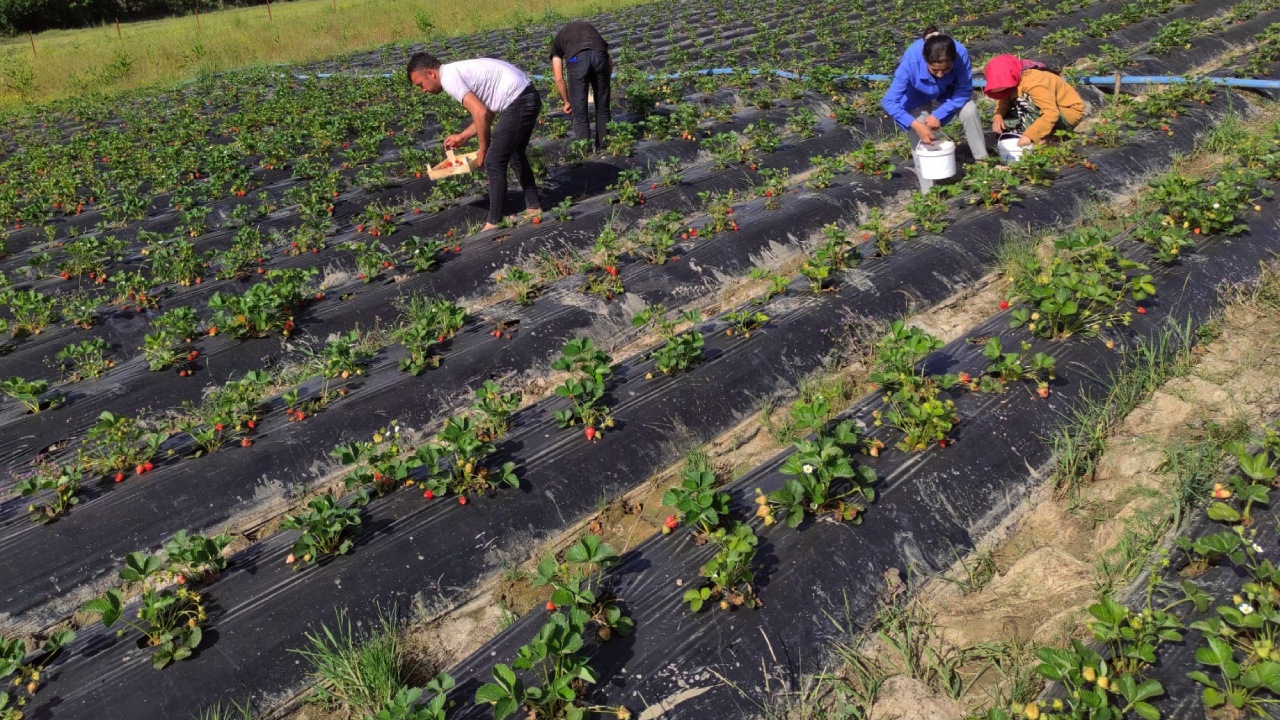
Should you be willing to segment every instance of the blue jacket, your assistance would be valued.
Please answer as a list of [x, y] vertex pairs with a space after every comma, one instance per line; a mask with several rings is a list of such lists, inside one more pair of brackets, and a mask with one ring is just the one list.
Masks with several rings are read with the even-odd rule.
[[919, 38], [908, 47], [897, 68], [892, 82], [882, 99], [882, 108], [904, 129], [908, 129], [915, 118], [910, 111], [930, 101], [938, 101], [939, 107], [931, 113], [945, 126], [971, 98], [973, 90], [971, 64], [966, 50], [960, 42], [956, 41], [957, 57], [951, 71], [941, 79], [936, 79], [930, 74], [923, 54], [924, 40]]

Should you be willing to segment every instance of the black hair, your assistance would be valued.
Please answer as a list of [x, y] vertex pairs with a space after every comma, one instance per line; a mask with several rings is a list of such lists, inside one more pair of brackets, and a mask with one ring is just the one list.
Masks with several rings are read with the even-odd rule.
[[954, 63], [957, 57], [957, 49], [953, 38], [940, 32], [936, 26], [929, 26], [923, 31], [922, 36], [925, 40], [923, 50], [926, 63], [931, 64]]
[[430, 53], [420, 52], [412, 55], [409, 59], [406, 68], [406, 73], [410, 80], [415, 73], [428, 70], [438, 70], [441, 65], [440, 59]]

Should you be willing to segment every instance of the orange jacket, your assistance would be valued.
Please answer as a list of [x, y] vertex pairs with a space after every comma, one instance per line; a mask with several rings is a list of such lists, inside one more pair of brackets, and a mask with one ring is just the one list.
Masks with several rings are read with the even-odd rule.
[[[1074, 126], [1082, 120], [1085, 110], [1084, 101], [1074, 89], [1057, 74], [1043, 70], [1025, 69], [1017, 88], [1017, 96], [1028, 96], [1041, 115], [1023, 134], [1033, 142], [1040, 142], [1051, 134], [1060, 117], [1067, 126]], [[1015, 98], [997, 101], [995, 114], [1001, 117], [1008, 117], [1013, 111]]]

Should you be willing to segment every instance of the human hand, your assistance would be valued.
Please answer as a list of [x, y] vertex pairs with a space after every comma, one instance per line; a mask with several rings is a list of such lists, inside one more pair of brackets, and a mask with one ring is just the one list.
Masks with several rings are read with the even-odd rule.
[[921, 142], [927, 144], [932, 144], [934, 140], [934, 135], [932, 129], [922, 121], [917, 120], [912, 123], [912, 127], [919, 137]]
[[572, 114], [572, 109], [571, 105], [568, 101], [564, 101], [562, 111], [567, 114]]
[[935, 130], [940, 129], [941, 125], [940, 121], [934, 116], [930, 115], [925, 118], [924, 122], [930, 129]]
[[476, 170], [483, 169], [484, 161], [484, 154], [478, 154], [475, 160], [472, 164], [472, 168]]
[[1002, 116], [998, 115], [993, 117], [992, 126], [992, 130], [996, 133], [1003, 133], [1006, 129], [1006, 125]]
[[1025, 147], [1029, 146], [1033, 143], [1030, 138], [1025, 136], [1019, 138], [1017, 145], [1020, 147]]
[[447, 149], [453, 149], [458, 147], [463, 144], [464, 140], [460, 134], [453, 134], [446, 137], [444, 141], [444, 147]]

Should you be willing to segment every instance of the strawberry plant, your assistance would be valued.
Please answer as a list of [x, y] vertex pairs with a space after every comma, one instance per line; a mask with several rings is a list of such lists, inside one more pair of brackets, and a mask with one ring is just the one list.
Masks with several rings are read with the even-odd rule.
[[763, 296], [754, 300], [755, 304], [764, 304], [774, 297], [786, 292], [789, 287], [790, 281], [786, 276], [761, 267], [756, 267], [749, 272], [749, 279], [769, 281], [769, 286]]
[[753, 529], [747, 523], [735, 522], [730, 528], [718, 528], [709, 534], [708, 541], [718, 547], [718, 553], [698, 571], [706, 580], [702, 586], [688, 590], [684, 593], [683, 598], [693, 612], [698, 612], [706, 603], [719, 601], [721, 608], [726, 610], [738, 607], [755, 608], [760, 604], [752, 585], [754, 574], [750, 568], [757, 550], [758, 539]]
[[676, 236], [681, 233], [683, 215], [678, 211], [673, 210], [662, 214], [647, 221], [641, 229], [637, 239], [638, 249], [651, 263], [661, 265], [667, 261], [676, 245]]
[[[946, 446], [950, 432], [959, 421], [952, 400], [939, 399], [940, 392], [951, 388], [958, 379], [955, 375], [931, 375], [915, 365], [925, 356], [943, 346], [942, 342], [918, 328], [908, 327], [901, 321], [895, 321], [883, 339], [877, 344], [875, 352], [875, 370], [869, 375], [873, 385], [884, 391], [883, 401], [888, 407], [885, 411], [874, 411], [875, 426], [889, 425], [904, 434], [896, 447], [905, 452], [925, 450], [930, 443], [936, 442], [942, 447]], [[878, 444], [870, 447], [874, 456], [878, 450]]]
[[402, 251], [411, 269], [416, 272], [427, 272], [433, 270], [438, 264], [437, 256], [445, 249], [445, 241], [438, 239], [426, 239], [416, 236], [411, 236], [402, 242]]
[[721, 132], [704, 139], [700, 143], [701, 147], [711, 155], [714, 169], [721, 170], [731, 165], [745, 162], [750, 159], [748, 154], [751, 149], [750, 144], [742, 142], [736, 134], [729, 132]]
[[393, 257], [382, 244], [376, 241], [371, 241], [367, 243], [351, 242], [346, 245], [346, 249], [352, 252], [362, 281], [367, 283], [373, 281], [384, 268], [389, 269], [394, 269]]
[[587, 438], [591, 440], [598, 436], [604, 428], [613, 428], [614, 421], [610, 411], [603, 399], [607, 377], [612, 371], [612, 360], [607, 353], [595, 347], [590, 338], [581, 338], [570, 341], [565, 347], [561, 356], [553, 364], [553, 369], [571, 374], [555, 390], [555, 395], [566, 398], [572, 403], [569, 408], [555, 411], [554, 416], [560, 429], [579, 424], [586, 426]]
[[749, 140], [751, 149], [763, 155], [771, 154], [777, 150], [781, 142], [776, 127], [766, 121], [757, 121], [747, 125], [743, 132]]
[[1036, 381], [1038, 393], [1043, 397], [1048, 395], [1048, 382], [1055, 378], [1056, 364], [1054, 358], [1038, 351], [1028, 359], [1029, 343], [1022, 343], [1021, 352], [1005, 353], [999, 337], [992, 337], [984, 347], [983, 354], [990, 363], [980, 378], [967, 381], [963, 375], [959, 380], [969, 383], [970, 388], [990, 393], [1001, 393], [1009, 383], [1030, 380]]
[[405, 323], [391, 332], [391, 337], [405, 348], [407, 354], [398, 360], [398, 370], [417, 376], [427, 369], [438, 367], [440, 363], [440, 357], [435, 351], [435, 346], [440, 335], [435, 328], [425, 324], [413, 323]]
[[[73, 325], [82, 329], [90, 329], [97, 319], [97, 309], [101, 303], [101, 298], [89, 290], [79, 289], [62, 296], [59, 314]], [[0, 332], [7, 331], [7, 321], [0, 322]], [[4, 282], [0, 282], [1, 287]]]
[[37, 497], [41, 502], [29, 505], [28, 510], [33, 521], [47, 523], [63, 515], [80, 502], [78, 496], [81, 486], [82, 472], [76, 467], [44, 463], [37, 466], [31, 475], [19, 480], [13, 488], [24, 498]]
[[532, 305], [539, 292], [539, 285], [534, 274], [516, 266], [512, 266], [496, 276], [497, 281], [505, 288], [509, 295], [510, 299], [519, 305], [526, 306]]
[[[580, 653], [589, 616], [574, 606], [566, 612], [553, 614], [529, 643], [518, 649], [516, 658], [510, 666], [500, 663], [492, 668], [492, 682], [483, 685], [476, 691], [475, 700], [476, 705], [492, 705], [494, 720], [501, 720], [522, 709], [532, 718], [565, 718], [569, 720], [580, 720], [588, 710], [598, 709], [579, 706], [580, 695], [588, 684], [597, 683], [597, 676], [587, 658]], [[533, 674], [533, 684], [527, 685], [516, 676], [515, 671], [524, 671]]]
[[485, 492], [501, 486], [518, 487], [514, 462], [507, 462], [495, 469], [480, 464], [482, 460], [493, 453], [495, 449], [490, 442], [481, 439], [479, 426], [471, 417], [455, 416], [449, 418], [435, 440], [420, 447], [415, 454], [427, 473], [421, 484], [432, 496], [452, 493], [464, 496], [459, 499], [465, 501], [468, 492]]
[[846, 164], [860, 173], [891, 178], [896, 166], [892, 163], [889, 155], [878, 148], [875, 142], [868, 140], [857, 150], [850, 152]]
[[969, 166], [960, 186], [963, 192], [971, 192], [975, 196], [970, 199], [970, 204], [979, 204], [984, 208], [998, 208], [1004, 211], [1008, 211], [1008, 201], [1013, 197], [1012, 188], [1018, 187], [1019, 179], [1011, 171], [1009, 167], [1001, 164], [998, 158], [988, 158]]
[[[722, 524], [729, 515], [731, 498], [728, 494], [717, 491], [717, 480], [714, 472], [706, 467], [685, 467], [680, 485], [669, 489], [663, 494], [662, 505], [673, 507], [681, 513], [680, 523], [695, 526], [700, 540], [704, 543], [711, 532]], [[670, 530], [664, 527], [664, 534]]]
[[788, 131], [795, 134], [804, 139], [815, 137], [818, 133], [818, 119], [815, 113], [807, 106], [801, 105], [793, 109], [787, 120], [786, 126]]
[[1175, 49], [1191, 49], [1190, 39], [1202, 31], [1201, 23], [1183, 19], [1170, 20], [1156, 34], [1148, 47], [1150, 53], [1157, 55], [1163, 54]]
[[887, 222], [882, 208], [876, 207], [870, 209], [867, 220], [859, 226], [864, 242], [874, 237], [879, 255], [888, 255], [892, 250], [890, 243], [897, 234], [896, 228]]
[[511, 417], [518, 408], [522, 399], [521, 393], [517, 392], [503, 393], [500, 385], [492, 380], [487, 380], [475, 392], [475, 399], [470, 407], [475, 411], [479, 437], [487, 443], [495, 440], [507, 432], [512, 426]]
[[116, 482], [123, 480], [125, 469], [136, 468], [139, 475], [146, 470], [146, 464], [158, 453], [161, 446], [168, 437], [165, 433], [148, 431], [137, 419], [104, 411], [99, 416], [97, 421], [88, 431], [78, 454], [78, 462], [87, 472], [103, 475], [115, 473]]
[[126, 242], [113, 236], [98, 236], [94, 235], [70, 241], [63, 245], [63, 250], [70, 258], [58, 267], [64, 278], [103, 273], [109, 263], [122, 261]]
[[658, 161], [657, 165], [659, 181], [658, 184], [664, 187], [669, 187], [679, 185], [682, 180], [680, 172], [680, 161], [678, 157], [671, 157], [666, 160]]
[[63, 397], [59, 395], [44, 397], [50, 388], [47, 380], [26, 380], [20, 377], [14, 376], [0, 383], [0, 391], [17, 400], [27, 408], [29, 412], [34, 414], [38, 413], [43, 409], [51, 409], [61, 404]]
[[832, 513], [838, 521], [860, 522], [864, 503], [874, 502], [876, 492], [869, 487], [877, 479], [870, 467], [854, 466], [848, 451], [863, 445], [852, 420], [846, 420], [829, 428], [830, 408], [826, 400], [820, 396], [809, 403], [799, 403], [792, 411], [792, 420], [798, 431], [811, 430], [816, 434], [814, 440], [800, 440], [795, 443], [796, 452], [788, 457], [780, 471], [795, 478], [787, 480], [782, 488], [766, 496], [757, 489], [758, 516], [768, 525], [776, 521], [775, 513], [781, 513], [786, 524], [793, 528], [798, 526], [806, 514]]
[[190, 241], [180, 238], [175, 238], [167, 241], [161, 240], [149, 244], [147, 248], [143, 249], [142, 254], [148, 257], [153, 281], [160, 283], [173, 283], [184, 287], [194, 284], [208, 269], [215, 256], [214, 252], [210, 251], [202, 255], [196, 252], [194, 245]]
[[807, 186], [814, 189], [823, 189], [831, 186], [836, 175], [844, 172], [847, 167], [847, 163], [843, 158], [836, 156], [817, 156], [809, 158], [813, 166]]
[[179, 530], [164, 546], [163, 571], [178, 584], [195, 584], [216, 578], [228, 566], [224, 551], [232, 543], [232, 536], [228, 534], [221, 534], [211, 537], [196, 534], [190, 535], [184, 530]]
[[579, 539], [566, 550], [562, 561], [550, 555], [539, 563], [532, 581], [533, 587], [550, 587], [552, 594], [549, 602], [557, 608], [571, 608], [585, 613], [587, 620], [584, 625], [595, 624], [597, 638], [606, 642], [616, 633], [622, 636], [631, 634], [635, 624], [623, 615], [616, 596], [604, 587], [604, 572], [619, 562], [612, 548], [594, 534], [587, 534]]
[[191, 344], [199, 329], [199, 320], [192, 308], [181, 306], [165, 313], [152, 321], [151, 326], [154, 332], [145, 336], [143, 349], [150, 371], [160, 371], [178, 365], [187, 363], [194, 359]]
[[43, 294], [36, 289], [8, 291], [6, 300], [12, 319], [10, 325], [12, 336], [37, 335], [59, 318], [58, 304], [55, 297]]
[[1098, 227], [1070, 231], [1055, 241], [1056, 254], [1046, 267], [1042, 267], [1029, 287], [1018, 290], [1030, 307], [1017, 308], [1011, 314], [1010, 327], [1023, 327], [1042, 337], [1064, 338], [1073, 335], [1094, 336], [1104, 328], [1129, 323], [1130, 315], [1118, 309], [1127, 297], [1140, 301], [1155, 293], [1151, 275], [1128, 273], [1145, 270], [1145, 266], [1123, 258], [1114, 247], [1108, 244], [1109, 235]]
[[21, 720], [23, 716], [22, 708], [26, 706], [39, 689], [43, 678], [44, 667], [68, 644], [75, 638], [75, 632], [68, 629], [53, 631], [40, 647], [39, 651], [29, 659], [24, 640], [20, 638], [9, 638], [0, 636], [0, 685], [9, 687], [0, 691], [0, 720]]
[[752, 331], [758, 329], [768, 322], [769, 317], [763, 313], [750, 311], [735, 311], [726, 314], [723, 319], [728, 324], [727, 335], [732, 336], [735, 332], [749, 338]]
[[380, 497], [408, 479], [411, 471], [421, 466], [421, 461], [417, 457], [401, 458], [402, 448], [399, 440], [399, 426], [393, 421], [392, 425], [375, 433], [369, 441], [353, 441], [336, 447], [331, 453], [343, 466], [356, 466], [342, 477], [346, 489], [365, 488]]
[[295, 541], [286, 562], [290, 564], [317, 561], [324, 555], [345, 554], [353, 547], [354, 542], [351, 536], [358, 531], [361, 522], [359, 508], [367, 503], [368, 495], [364, 492], [356, 492], [347, 506], [339, 505], [332, 497], [325, 495], [312, 499], [307, 505], [307, 510], [297, 514], [286, 514], [280, 527], [285, 530], [297, 530], [302, 533]]
[[352, 376], [363, 375], [363, 367], [374, 355], [376, 351], [374, 344], [369, 337], [356, 328], [345, 334], [329, 339], [319, 351], [303, 347], [303, 352], [309, 356], [309, 365], [325, 379], [347, 379]]
[[941, 233], [947, 226], [945, 219], [948, 208], [946, 200], [935, 193], [927, 193], [913, 192], [907, 207], [907, 211], [922, 230], [932, 234]]
[[303, 269], [271, 270], [266, 273], [267, 282], [253, 285], [242, 294], [225, 294], [215, 291], [208, 304], [214, 315], [210, 322], [210, 334], [225, 332], [237, 338], [263, 337], [273, 330], [288, 335], [294, 329], [293, 313], [312, 292], [308, 287], [310, 281], [319, 271], [314, 268]]
[[636, 124], [611, 121], [608, 125], [604, 146], [604, 150], [611, 155], [619, 157], [629, 157], [633, 151], [639, 135], [639, 129]]
[[439, 343], [454, 336], [465, 324], [467, 317], [465, 309], [449, 300], [417, 295], [411, 295], [396, 302], [397, 308], [403, 313], [406, 323], [434, 331]]
[[152, 663], [154, 668], [161, 669], [170, 663], [187, 659], [202, 641], [202, 625], [208, 618], [201, 594], [181, 585], [161, 589], [156, 578], [163, 567], [159, 558], [138, 553], [131, 553], [119, 575], [120, 580], [143, 584], [141, 604], [132, 620], [125, 614], [125, 600], [121, 590], [113, 589], [85, 605], [81, 611], [99, 616], [104, 627], [109, 629], [120, 621], [142, 635], [138, 646], [153, 648]]
[[643, 193], [640, 188], [640, 184], [643, 178], [641, 171], [633, 168], [620, 172], [617, 180], [605, 189], [610, 192], [616, 193], [615, 203], [632, 206], [644, 203]]
[[697, 193], [709, 217], [709, 221], [700, 229], [704, 234], [709, 235], [730, 230], [736, 230], [737, 226], [732, 217], [734, 212], [733, 203], [736, 198], [733, 190], [723, 193], [713, 193], [709, 191], [704, 191]]
[[572, 207], [573, 201], [573, 197], [567, 196], [559, 203], [550, 209], [549, 213], [553, 219], [562, 222], [567, 222], [573, 219]]
[[632, 327], [647, 327], [657, 332], [666, 341], [663, 345], [650, 353], [655, 369], [667, 376], [677, 370], [687, 369], [701, 360], [704, 339], [700, 332], [692, 330], [676, 335], [675, 328], [682, 323], [695, 323], [701, 320], [700, 314], [695, 310], [689, 310], [673, 320], [666, 317], [666, 312], [662, 305], [654, 305], [635, 315], [632, 320]]
[[1159, 720], [1159, 711], [1145, 701], [1163, 694], [1164, 688], [1155, 680], [1140, 681], [1134, 674], [1114, 674], [1105, 659], [1078, 640], [1073, 640], [1070, 649], [1041, 648], [1035, 652], [1041, 662], [1035, 669], [1036, 674], [1049, 681], [1061, 683], [1065, 691], [1063, 697], [1046, 705], [1043, 712], [1037, 702], [1027, 703], [1020, 714], [1028, 720], [1039, 718], [1046, 720], [1086, 720], [1090, 718], [1120, 718], [1136, 715], [1147, 720]]
[[786, 186], [789, 176], [786, 168], [779, 170], [765, 167], [758, 172], [759, 183], [757, 187], [758, 192], [765, 198], [764, 207], [769, 210], [776, 210], [782, 207], [780, 201], [786, 191]]

